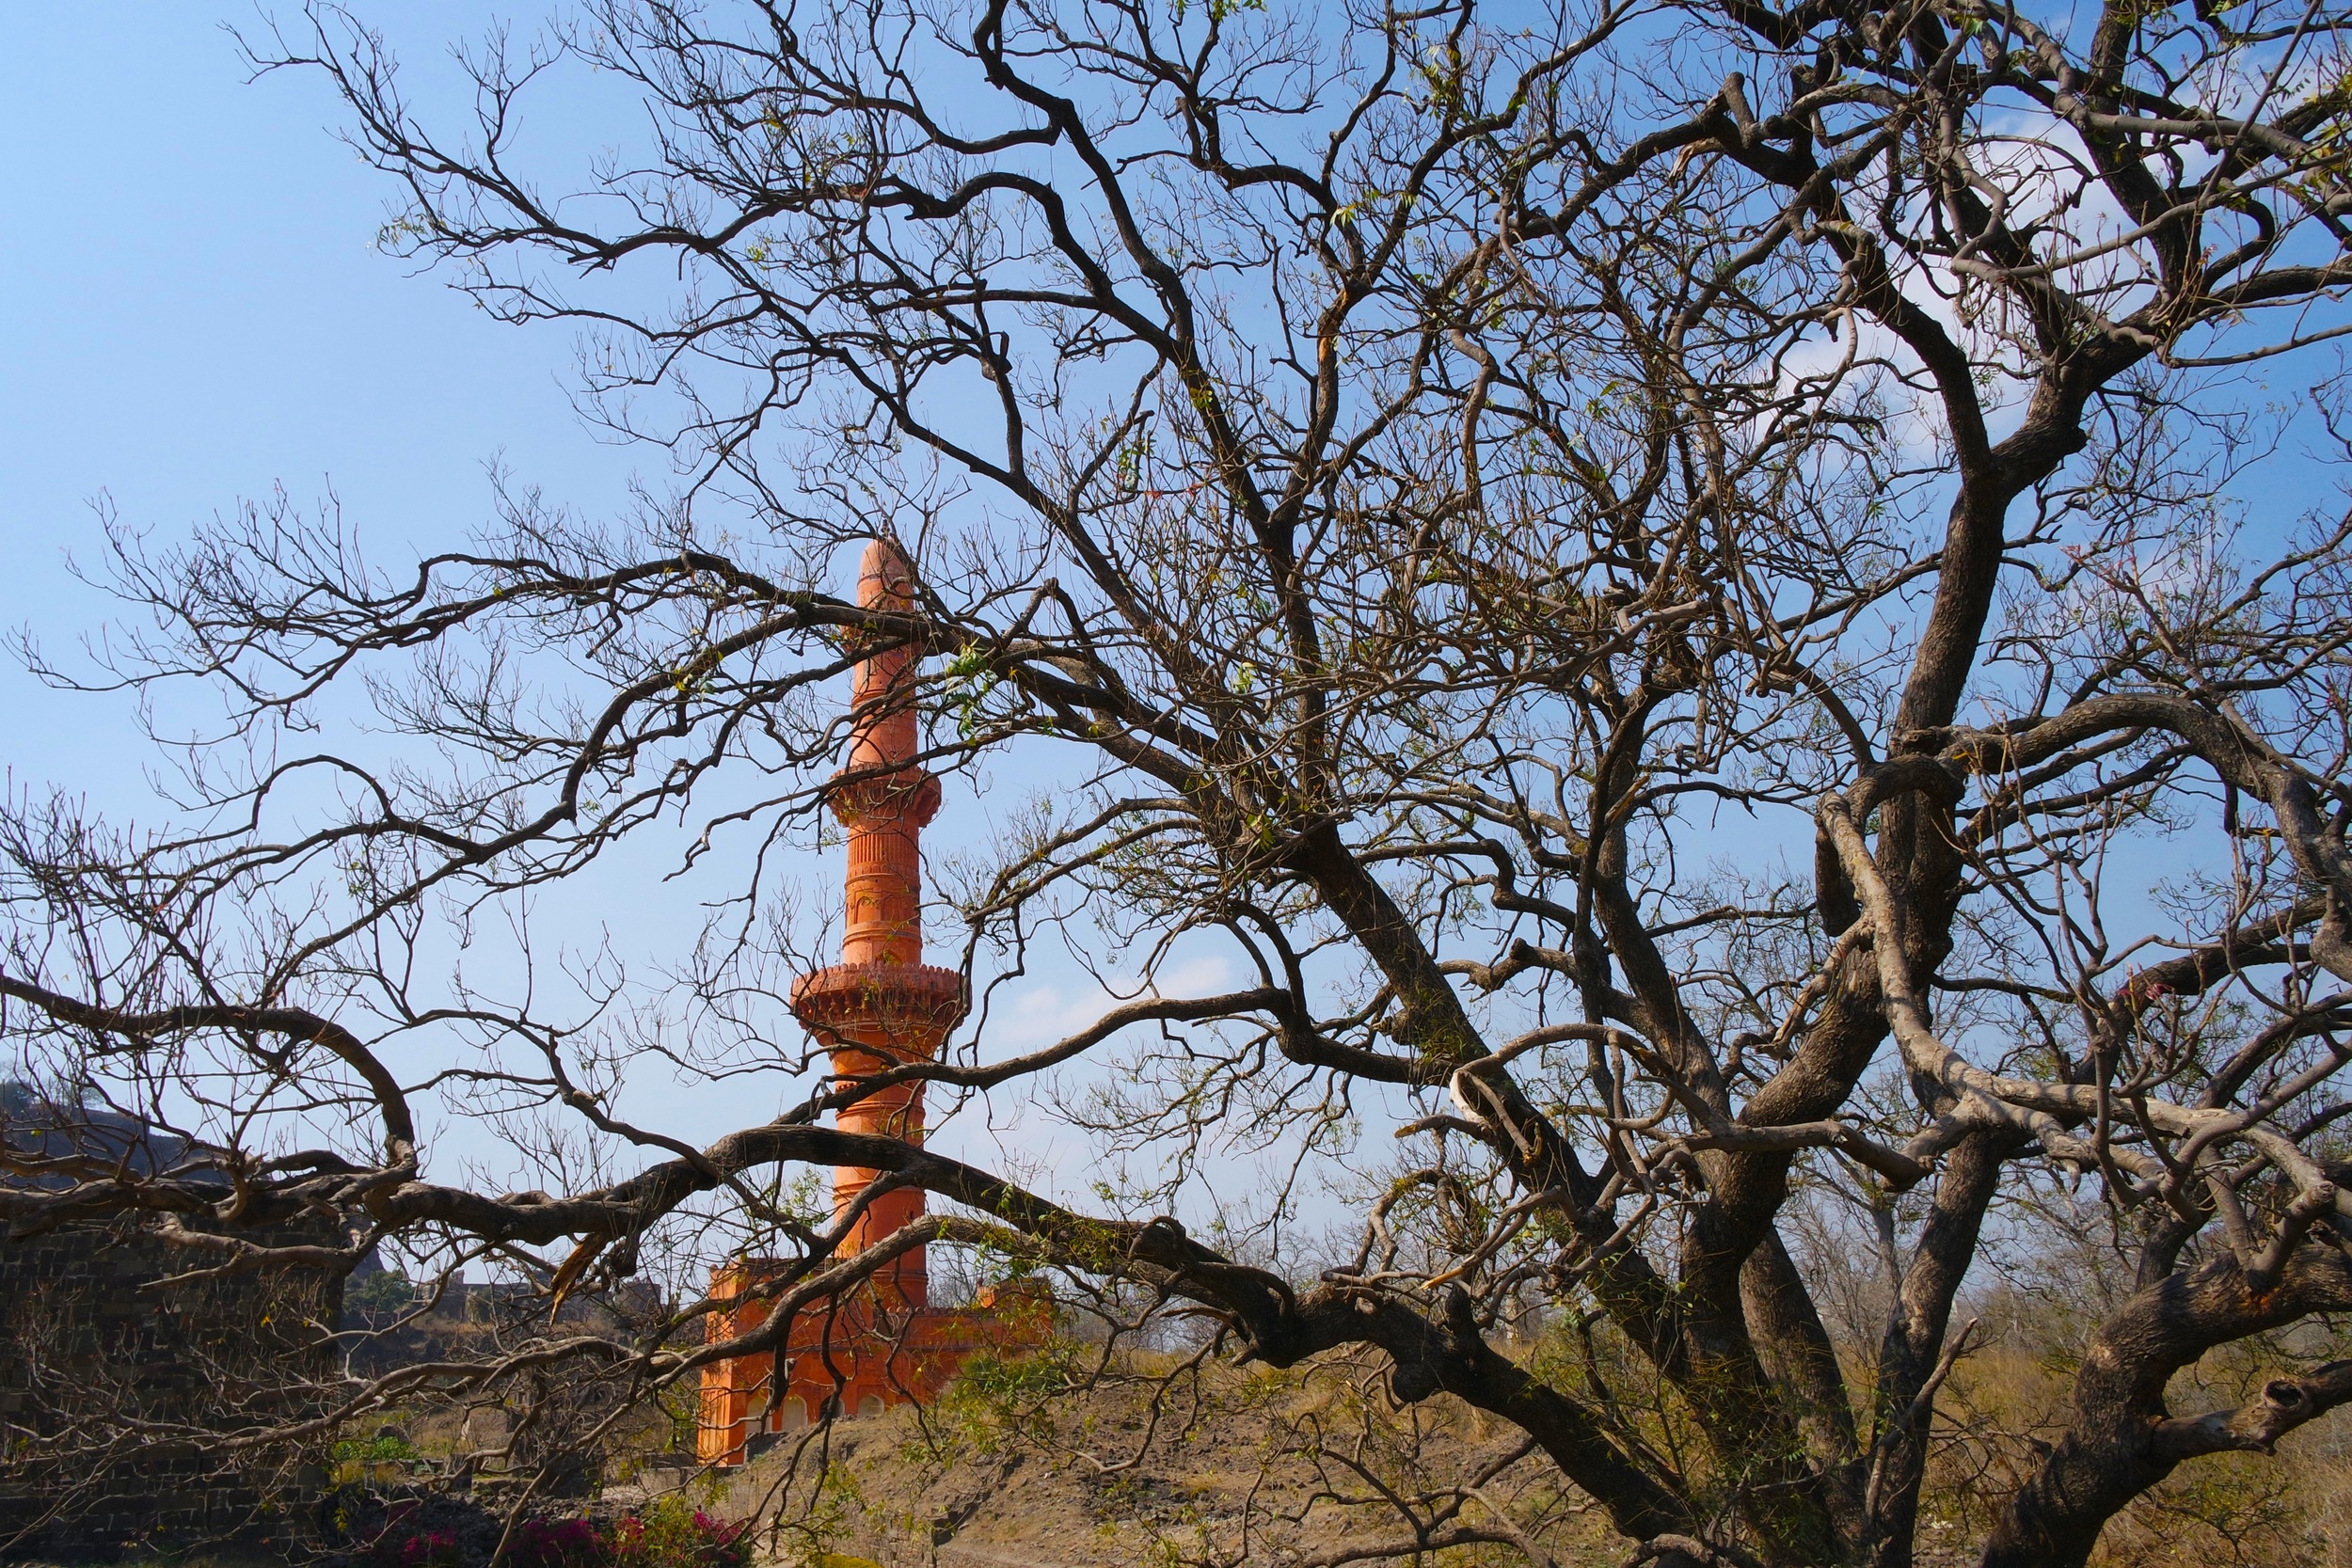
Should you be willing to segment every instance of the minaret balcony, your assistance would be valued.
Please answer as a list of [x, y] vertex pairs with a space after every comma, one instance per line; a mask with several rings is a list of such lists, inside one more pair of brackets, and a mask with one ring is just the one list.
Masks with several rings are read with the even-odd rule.
[[826, 788], [826, 800], [835, 816], [846, 826], [892, 821], [904, 828], [920, 830], [934, 817], [942, 802], [940, 781], [922, 768], [908, 766], [885, 773], [866, 768], [851, 768], [835, 774]]
[[927, 1059], [966, 1011], [963, 976], [957, 971], [930, 965], [873, 962], [833, 965], [799, 978], [792, 987], [791, 1008], [801, 1022], [828, 1045], [854, 1034], [860, 1046], [876, 1043], [868, 1037], [878, 1032], [885, 1042], [903, 1038], [907, 1059]]

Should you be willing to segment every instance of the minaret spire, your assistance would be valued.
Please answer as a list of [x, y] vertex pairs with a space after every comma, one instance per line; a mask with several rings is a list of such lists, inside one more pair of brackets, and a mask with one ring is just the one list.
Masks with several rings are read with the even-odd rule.
[[[834, 782], [828, 802], [849, 833], [842, 962], [799, 979], [791, 993], [794, 1014], [830, 1052], [840, 1085], [900, 1064], [931, 1059], [964, 1008], [960, 974], [922, 963], [920, 834], [941, 803], [939, 782], [914, 762], [919, 741], [913, 698], [920, 650], [904, 644], [881, 647], [858, 662], [852, 698], [852, 736], [848, 765]], [[882, 1089], [838, 1112], [842, 1130], [920, 1140], [924, 1125], [921, 1084], [908, 1083]], [[867, 610], [906, 614], [914, 608], [912, 564], [895, 541], [882, 537], [867, 547], [861, 562], [858, 602]], [[868, 1246], [924, 1213], [924, 1194], [913, 1188], [882, 1193], [861, 1214], [845, 1243], [851, 1252]], [[917, 1247], [875, 1276], [876, 1290], [889, 1307], [923, 1307], [928, 1300], [925, 1252]], [[841, 1166], [835, 1172], [835, 1217], [849, 1212], [879, 1174], [867, 1167]]]

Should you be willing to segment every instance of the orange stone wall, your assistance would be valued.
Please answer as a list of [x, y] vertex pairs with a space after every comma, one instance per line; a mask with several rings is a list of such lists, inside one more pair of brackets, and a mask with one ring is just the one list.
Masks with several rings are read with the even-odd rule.
[[[969, 1357], [977, 1353], [1009, 1354], [1041, 1346], [1051, 1337], [1056, 1305], [1041, 1283], [1025, 1281], [981, 1292], [972, 1307], [893, 1309], [871, 1291], [803, 1310], [778, 1339], [778, 1349], [715, 1361], [704, 1372], [697, 1457], [706, 1465], [739, 1465], [751, 1455], [760, 1435], [792, 1432], [823, 1419], [830, 1413], [851, 1418], [932, 1400]], [[768, 1302], [744, 1297], [782, 1273], [774, 1259], [743, 1259], [714, 1272], [713, 1296], [741, 1305], [712, 1314], [707, 1331], [713, 1341], [751, 1332], [771, 1321]]]

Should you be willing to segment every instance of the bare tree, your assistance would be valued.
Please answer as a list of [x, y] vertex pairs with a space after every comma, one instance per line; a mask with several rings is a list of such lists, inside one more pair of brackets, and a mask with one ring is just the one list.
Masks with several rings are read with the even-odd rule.
[[[402, 190], [388, 245], [444, 269], [501, 320], [578, 323], [589, 408], [677, 455], [678, 495], [594, 527], [513, 495], [501, 531], [393, 574], [370, 569], [335, 519], [260, 510], [165, 550], [117, 534], [116, 581], [149, 626], [106, 646], [114, 680], [209, 682], [230, 723], [186, 751], [185, 830], [112, 841], [58, 808], [12, 814], [8, 1026], [33, 1050], [209, 1115], [211, 1140], [255, 1150], [233, 1201], [92, 1169], [69, 1195], [8, 1197], [16, 1231], [108, 1205], [258, 1222], [324, 1205], [454, 1258], [510, 1257], [562, 1291], [624, 1276], [692, 1213], [760, 1227], [795, 1256], [776, 1318], [878, 1266], [778, 1196], [791, 1166], [864, 1164], [949, 1203], [905, 1240], [963, 1238], [1205, 1308], [1232, 1354], [1284, 1367], [1346, 1345], [1386, 1353], [1397, 1399], [1450, 1393], [1515, 1425], [1656, 1562], [1908, 1562], [1958, 1298], [1995, 1203], [2028, 1170], [2098, 1185], [2138, 1275], [2086, 1345], [2071, 1428], [1999, 1513], [1986, 1564], [2081, 1563], [2116, 1511], [2200, 1454], [2266, 1448], [2352, 1395], [2352, 1364], [2285, 1365], [2241, 1408], [2173, 1412], [2167, 1386], [2212, 1348], [2352, 1306], [2352, 1200], [2337, 1185], [2347, 948], [2347, 532], [2314, 475], [2343, 457], [2336, 388], [2290, 355], [2350, 329], [2344, 31], [2325, 2], [2061, 12], [1933, 0], [1893, 6], [1569, 0], [1486, 18], [1473, 6], [691, 4], [595, 0], [539, 38], [466, 53], [478, 119], [447, 134], [407, 107], [385, 44], [335, 8], [251, 41], [257, 66], [322, 71], [346, 102], [353, 144]], [[1057, 782], [961, 889], [971, 1015], [939, 1062], [815, 1087], [786, 1116], [699, 1145], [624, 1119], [613, 1085], [656, 1053], [702, 1073], [803, 1070], [776, 980], [796, 959], [784, 851], [815, 841], [849, 661], [880, 646], [920, 648], [930, 768], [1015, 758]], [[730, 886], [689, 971], [657, 987], [606, 954], [545, 990], [437, 982], [453, 942], [645, 838]], [[980, 1104], [1124, 1049], [1082, 1120], [1168, 1180], [1150, 1209], [1089, 1211], [921, 1147], [830, 1129], [826, 1113], [911, 1077]], [[1363, 1181], [1361, 1246], [1310, 1281], [1209, 1247], [1168, 1215], [1220, 1139], [1342, 1168], [1357, 1124], [1410, 1152]], [[428, 1168], [415, 1104], [428, 1095], [511, 1117], [533, 1107], [600, 1140], [554, 1192], [493, 1193]], [[1778, 1224], [1798, 1180], [1851, 1194], [1887, 1276], [1875, 1342], [1839, 1346]], [[1131, 958], [1116, 1005], [1052, 1048], [1009, 1053], [991, 1004], [1054, 932]], [[582, 67], [636, 93], [646, 118], [576, 164], [525, 134], [543, 86]], [[742, 1345], [553, 1333], [528, 1353], [654, 1388]], [[921, 578], [912, 612], [870, 610], [827, 590], [841, 545], [885, 530]], [[1164, 996], [1152, 977], [1176, 945], [1216, 942], [1251, 978], [1221, 996]], [[1582, 1359], [1504, 1354], [1498, 1323], [1539, 1298]], [[398, 1373], [347, 1390], [355, 1415], [407, 1392]], [[221, 1266], [330, 1263], [238, 1249]]]

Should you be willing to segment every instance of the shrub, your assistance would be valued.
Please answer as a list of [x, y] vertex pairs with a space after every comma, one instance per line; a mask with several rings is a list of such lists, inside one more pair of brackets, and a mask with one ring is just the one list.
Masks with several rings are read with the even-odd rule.
[[681, 1498], [668, 1497], [652, 1503], [639, 1514], [622, 1519], [607, 1537], [610, 1568], [748, 1568], [752, 1559], [751, 1521], [728, 1523], [693, 1509]]
[[[752, 1568], [752, 1522], [732, 1523], [697, 1511], [680, 1497], [663, 1498], [604, 1529], [583, 1517], [527, 1517], [513, 1530], [501, 1560], [502, 1568]], [[454, 1532], [428, 1525], [415, 1500], [392, 1504], [380, 1526], [355, 1555], [356, 1568], [464, 1568], [470, 1557]], [[470, 1561], [481, 1562], [497, 1532], [493, 1522], [489, 1538], [475, 1541]]]
[[368, 1568], [461, 1568], [462, 1555], [454, 1534], [417, 1526], [414, 1517], [416, 1507], [413, 1503], [391, 1510], [363, 1556]]
[[407, 1439], [394, 1433], [386, 1432], [368, 1438], [350, 1438], [339, 1440], [332, 1446], [331, 1456], [336, 1462], [372, 1464], [407, 1462], [419, 1457], [418, 1451]]
[[612, 1555], [606, 1539], [587, 1518], [551, 1520], [536, 1517], [525, 1520], [515, 1532], [508, 1547], [506, 1561], [515, 1568], [606, 1568]]

